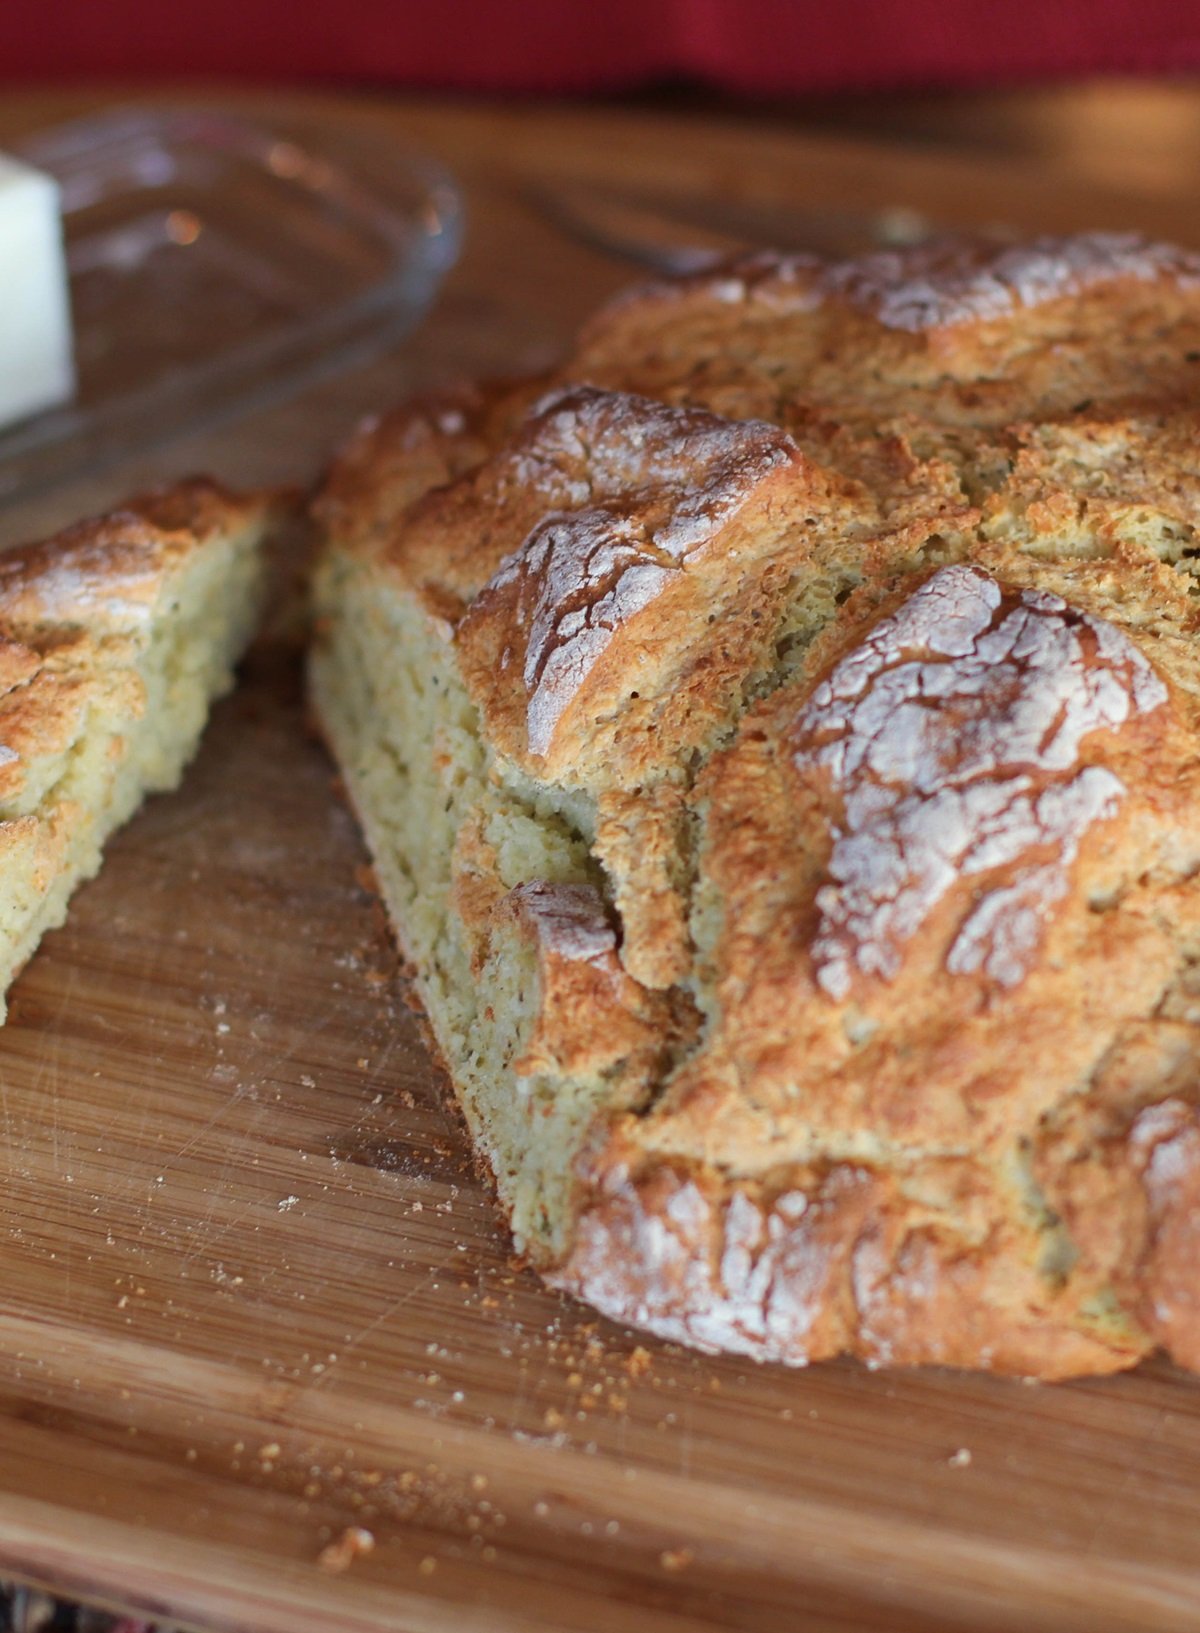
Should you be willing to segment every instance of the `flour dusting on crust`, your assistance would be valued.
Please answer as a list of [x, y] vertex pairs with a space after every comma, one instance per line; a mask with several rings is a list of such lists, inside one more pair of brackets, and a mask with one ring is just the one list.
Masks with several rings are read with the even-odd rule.
[[[500, 567], [480, 599], [486, 604], [499, 590], [517, 588], [516, 626], [525, 638], [521, 672], [527, 692], [527, 746], [531, 755], [547, 755], [562, 717], [613, 640], [728, 523], [769, 474], [794, 463], [799, 453], [787, 433], [759, 421], [731, 422], [702, 411], [671, 408], [638, 397], [583, 388], [554, 394], [536, 408], [534, 433], [515, 459], [516, 474], [524, 484], [539, 482], [560, 495], [560, 507], [538, 524]], [[570, 477], [576, 461], [586, 463], [587, 482]], [[580, 508], [560, 508], [564, 496]]]
[[618, 301], [594, 321], [558, 370], [490, 393], [454, 397], [464, 420], [382, 421], [333, 476], [320, 514], [331, 537], [318, 578], [314, 689], [475, 1139], [523, 1249], [541, 1272], [615, 1317], [692, 1345], [801, 1364], [848, 1351], [871, 1365], [952, 1364], [1045, 1378], [1123, 1369], [1158, 1346], [1200, 1373], [1200, 650], [1197, 591], [1200, 256], [1119, 233], [1001, 245], [944, 241], [848, 263], [765, 253]]
[[913, 332], [1008, 317], [1019, 309], [1082, 293], [1098, 285], [1123, 280], [1150, 282], [1166, 277], [1186, 284], [1200, 282], [1200, 258], [1164, 244], [1150, 243], [1131, 233], [1095, 232], [1070, 239], [1042, 238], [983, 257], [976, 251], [961, 252], [929, 251], [924, 259], [891, 251], [829, 269], [825, 287], [870, 310], [885, 327]]
[[497, 583], [508, 573], [529, 580], [531, 594], [523, 678], [528, 693], [527, 728], [529, 753], [543, 756], [549, 749], [560, 718], [620, 629], [655, 600], [677, 568], [662, 565], [638, 542], [635, 524], [608, 511], [589, 510], [550, 519], [529, 536], [517, 561], [502, 570]]
[[1009, 592], [974, 567], [950, 566], [939, 571], [838, 664], [816, 690], [792, 727], [793, 761], [802, 778], [825, 782], [837, 807], [828, 883], [817, 894], [821, 923], [812, 948], [820, 986], [835, 1000], [849, 995], [855, 974], [891, 980], [900, 970], [906, 947], [958, 881], [993, 872], [999, 877], [977, 897], [950, 948], [945, 967], [952, 973], [984, 972], [1005, 988], [1018, 984], [1035, 956], [1048, 910], [1069, 890], [1069, 870], [1091, 826], [1115, 814], [1126, 792], [1122, 781], [1102, 765], [1078, 765], [1082, 739], [1096, 731], [1116, 732], [1131, 717], [1165, 705], [1167, 688], [1128, 636], [1045, 592]]
[[592, 962], [609, 958], [616, 950], [616, 934], [605, 917], [603, 901], [594, 886], [536, 880], [513, 888], [510, 899], [534, 932], [540, 947], [570, 962]]

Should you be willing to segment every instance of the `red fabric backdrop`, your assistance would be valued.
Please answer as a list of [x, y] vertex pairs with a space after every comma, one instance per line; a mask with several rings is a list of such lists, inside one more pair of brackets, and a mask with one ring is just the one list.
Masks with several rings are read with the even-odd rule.
[[760, 0], [441, 0], [93, 0], [0, 0], [0, 80], [214, 76], [274, 80], [307, 79], [514, 91], [603, 89], [680, 75], [734, 90], [774, 93], [880, 86], [971, 84], [1066, 73], [1184, 71], [1200, 68], [1200, 7], [1195, 0]]

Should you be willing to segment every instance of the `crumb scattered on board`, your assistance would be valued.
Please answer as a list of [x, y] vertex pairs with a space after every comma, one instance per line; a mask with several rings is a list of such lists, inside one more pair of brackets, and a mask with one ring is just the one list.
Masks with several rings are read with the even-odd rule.
[[321, 1550], [317, 1560], [318, 1568], [330, 1574], [339, 1574], [348, 1570], [355, 1560], [370, 1554], [376, 1545], [372, 1531], [360, 1526], [352, 1526], [344, 1529], [338, 1538]]

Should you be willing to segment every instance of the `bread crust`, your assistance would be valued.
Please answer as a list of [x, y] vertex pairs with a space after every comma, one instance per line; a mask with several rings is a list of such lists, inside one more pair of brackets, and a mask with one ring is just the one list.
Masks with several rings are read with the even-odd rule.
[[[62, 918], [70, 885], [98, 865], [102, 835], [132, 810], [137, 791], [128, 779], [117, 788], [131, 730], [147, 713], [146, 685], [137, 664], [182, 568], [221, 537], [261, 534], [281, 504], [275, 495], [236, 496], [204, 477], [132, 498], [123, 508], [0, 555], [0, 861], [6, 868], [0, 953], [6, 985], [30, 954], [42, 929]], [[251, 625], [256, 607], [230, 608], [220, 632]], [[160, 787], [176, 751], [165, 747], [148, 779]], [[104, 758], [81, 781], [76, 765], [97, 752]], [[181, 755], [197, 728], [190, 714], [181, 730]]]
[[0, 778], [0, 804], [8, 806], [25, 791], [31, 767], [68, 747], [89, 708], [136, 704], [136, 680], [127, 668], [97, 661], [105, 642], [114, 655], [149, 616], [167, 576], [217, 535], [253, 526], [269, 512], [275, 501], [269, 496], [235, 496], [207, 478], [196, 478], [131, 499], [122, 509], [74, 525], [47, 539], [9, 550], [0, 555]]
[[613, 1315], [682, 1342], [796, 1364], [852, 1352], [873, 1366], [942, 1363], [1053, 1378], [1125, 1368], [1156, 1347], [1200, 1367], [1200, 1302], [1194, 1290], [1200, 1189], [1200, 625], [1200, 257], [1123, 235], [1097, 234], [998, 250], [953, 245], [836, 265], [772, 255], [627, 295], [593, 319], [553, 381], [479, 397], [447, 447], [420, 405], [353, 447], [326, 485], [327, 562], [349, 563], [419, 609], [441, 636], [478, 721], [492, 782], [570, 820], [591, 851], [587, 885], [521, 879], [454, 897], [459, 916], [514, 915], [536, 940], [567, 900], [608, 938], [580, 963], [539, 942], [544, 998], [533, 1042], [513, 1070], [617, 1074], [574, 1154], [565, 1249], [540, 1260], [544, 1275]]

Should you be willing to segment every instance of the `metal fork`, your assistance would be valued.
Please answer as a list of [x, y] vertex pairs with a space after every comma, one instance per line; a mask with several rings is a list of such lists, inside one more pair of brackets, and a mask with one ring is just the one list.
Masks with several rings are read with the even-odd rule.
[[526, 199], [540, 214], [570, 236], [592, 248], [662, 273], [677, 274], [700, 271], [735, 254], [768, 247], [838, 258], [866, 251], [920, 245], [942, 235], [919, 210], [903, 205], [860, 211], [818, 207], [791, 208], [698, 193], [636, 192], [601, 186], [543, 184], [527, 189]]

